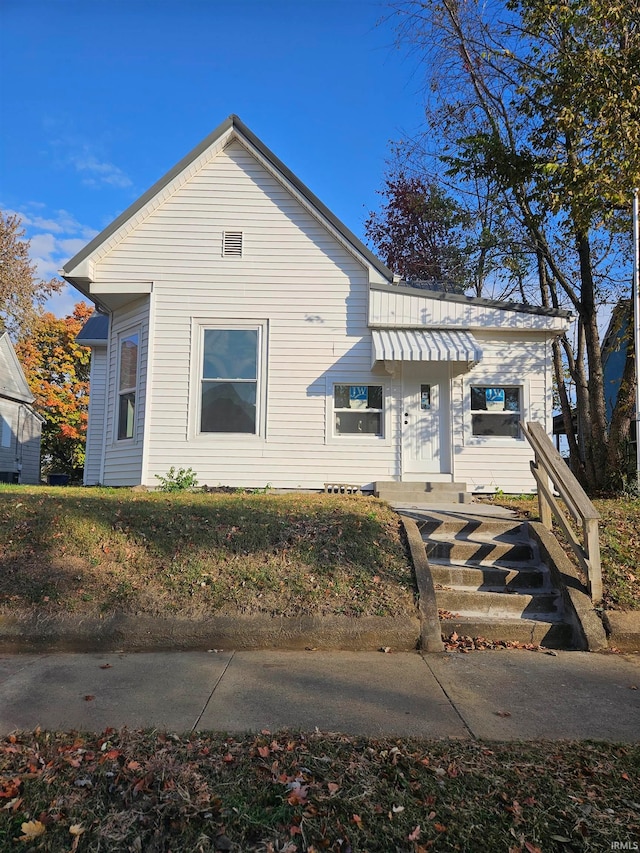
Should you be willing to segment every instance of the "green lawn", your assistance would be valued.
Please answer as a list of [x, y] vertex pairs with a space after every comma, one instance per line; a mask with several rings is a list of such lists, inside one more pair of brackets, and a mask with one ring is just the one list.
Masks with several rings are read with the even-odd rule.
[[466, 851], [470, 853], [568, 853], [612, 850], [612, 843], [632, 843], [640, 839], [640, 746], [593, 743], [509, 743], [375, 739], [288, 732], [233, 737], [202, 733], [184, 737], [163, 733], [108, 730], [100, 736], [41, 732], [12, 735], [0, 744], [0, 850], [9, 850], [183, 853], [220, 850], [267, 853], [398, 853], [424, 853], [428, 851]]

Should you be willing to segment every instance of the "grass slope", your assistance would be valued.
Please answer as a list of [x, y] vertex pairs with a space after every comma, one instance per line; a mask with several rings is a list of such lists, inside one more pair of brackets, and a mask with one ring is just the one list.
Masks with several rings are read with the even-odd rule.
[[[601, 516], [599, 526], [605, 609], [640, 610], [640, 498], [614, 498], [610, 499], [594, 499], [593, 503]], [[501, 496], [496, 502], [516, 510], [526, 518], [539, 519], [537, 497], [524, 497], [512, 498]], [[572, 553], [568, 545], [564, 548], [571, 558]], [[561, 538], [560, 532], [556, 529], [556, 534]]]
[[331, 614], [388, 616], [415, 610], [414, 578], [401, 536], [399, 517], [378, 500], [355, 496], [181, 493], [172, 495], [124, 490], [1, 486], [0, 491], [0, 611], [16, 611], [36, 607], [41, 611], [61, 611], [84, 614], [118, 610], [130, 613], [193, 616], [213, 613], [265, 613], [287, 616]]

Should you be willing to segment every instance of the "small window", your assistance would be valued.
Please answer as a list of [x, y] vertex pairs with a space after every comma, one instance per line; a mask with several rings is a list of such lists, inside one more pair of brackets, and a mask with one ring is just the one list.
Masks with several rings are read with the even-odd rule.
[[334, 422], [336, 435], [365, 434], [377, 436], [383, 436], [383, 387], [378, 385], [351, 385], [341, 384], [334, 386]]
[[242, 257], [243, 247], [243, 231], [223, 231], [223, 257]]
[[488, 436], [516, 438], [521, 438], [520, 430], [522, 390], [521, 386], [470, 386], [471, 400], [472, 434], [476, 436]]
[[120, 339], [119, 358], [118, 403], [118, 429], [117, 434], [118, 440], [132, 439], [134, 435], [138, 368], [138, 332]]
[[256, 434], [258, 430], [257, 412], [260, 332], [258, 328], [237, 329], [221, 328], [205, 328], [203, 343], [201, 392], [200, 433], [241, 433]]

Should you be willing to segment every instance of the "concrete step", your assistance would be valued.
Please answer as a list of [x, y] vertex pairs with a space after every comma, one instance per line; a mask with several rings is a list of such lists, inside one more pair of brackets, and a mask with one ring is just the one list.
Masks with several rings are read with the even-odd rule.
[[507, 564], [511, 566], [530, 565], [537, 559], [532, 543], [521, 541], [514, 541], [508, 542], [495, 540], [483, 541], [464, 539], [443, 540], [431, 537], [426, 542], [426, 551], [429, 561], [460, 563], [475, 565], [482, 565]]
[[431, 563], [431, 572], [434, 584], [446, 587], [464, 587], [477, 590], [484, 588], [496, 589], [500, 588], [509, 589], [540, 589], [548, 585], [548, 572], [544, 566], [518, 569], [490, 566], [474, 567]]
[[532, 619], [545, 619], [549, 621], [558, 621], [562, 619], [562, 601], [556, 591], [547, 592], [525, 591], [472, 590], [464, 587], [435, 590], [438, 609], [468, 615], [499, 618], [504, 617]]
[[514, 619], [488, 619], [471, 616], [467, 617], [462, 616], [441, 620], [441, 629], [443, 637], [447, 639], [455, 632], [461, 637], [483, 638], [487, 640], [498, 641], [505, 641], [536, 644], [551, 648], [567, 648], [571, 646], [572, 638], [572, 629], [568, 624], [560, 622], [551, 622], [540, 620]]
[[440, 513], [436, 510], [430, 510], [428, 517], [416, 520], [417, 525], [423, 537], [467, 539], [479, 539], [486, 540], [495, 538], [501, 541], [529, 541], [526, 522], [518, 520], [476, 517], [463, 513]]
[[471, 503], [472, 495], [466, 491], [466, 484], [462, 483], [440, 482], [393, 482], [375, 482], [374, 487], [374, 494], [381, 499], [392, 503], [413, 504], [462, 504]]

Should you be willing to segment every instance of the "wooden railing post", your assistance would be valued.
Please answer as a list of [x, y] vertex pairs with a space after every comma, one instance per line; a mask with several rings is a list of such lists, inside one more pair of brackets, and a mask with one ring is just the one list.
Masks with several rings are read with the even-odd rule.
[[598, 520], [593, 518], [586, 518], [583, 524], [584, 537], [586, 545], [587, 559], [590, 569], [589, 577], [590, 583], [592, 601], [597, 602], [602, 601], [603, 590], [602, 583], [599, 540], [599, 529]]
[[[538, 496], [539, 514], [541, 522], [547, 529], [551, 531], [553, 526], [552, 509], [550, 503], [547, 501], [545, 493], [540, 487], [538, 490]], [[538, 454], [536, 452], [535, 457], [535, 466], [537, 471], [540, 471], [540, 467]]]
[[[524, 434], [534, 451], [534, 459], [531, 463], [531, 470], [537, 484], [540, 519], [545, 527], [551, 531], [554, 518], [565, 535], [586, 575], [592, 602], [599, 603], [602, 599], [602, 586], [598, 523], [600, 516], [579, 483], [550, 440], [541, 424], [533, 422], [521, 425]], [[583, 539], [582, 544], [556, 500], [554, 489], [563, 501], [574, 521], [581, 526]]]

